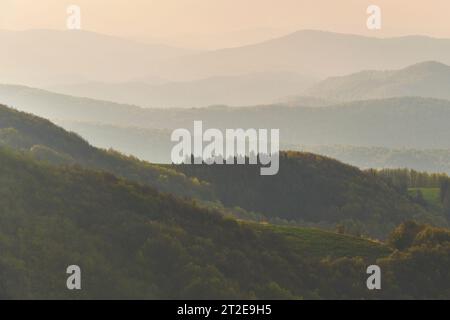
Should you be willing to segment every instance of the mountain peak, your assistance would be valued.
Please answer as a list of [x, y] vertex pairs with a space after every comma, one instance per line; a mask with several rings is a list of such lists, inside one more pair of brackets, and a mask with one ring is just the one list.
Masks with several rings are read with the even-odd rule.
[[448, 69], [450, 68], [450, 66], [440, 62], [432, 60], [428, 61], [426, 61], [414, 64], [409, 66], [403, 69], [409, 71], [414, 70], [418, 70], [429, 71], [434, 72], [443, 70]]
[[329, 99], [342, 100], [346, 101], [384, 98], [406, 96], [414, 96], [429, 97], [441, 99], [450, 99], [448, 91], [448, 83], [450, 83], [450, 66], [434, 60], [430, 60], [414, 64], [398, 70], [380, 71], [364, 71], [346, 76], [330, 78], [316, 85], [308, 91], [309, 95]]

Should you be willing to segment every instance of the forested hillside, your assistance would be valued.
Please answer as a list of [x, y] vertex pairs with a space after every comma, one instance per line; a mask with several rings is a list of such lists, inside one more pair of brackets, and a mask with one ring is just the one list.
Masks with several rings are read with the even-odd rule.
[[450, 177], [445, 174], [432, 174], [425, 172], [419, 172], [407, 169], [390, 169], [376, 170], [370, 169], [368, 172], [382, 178], [404, 195], [408, 195], [417, 203], [425, 207], [430, 211], [438, 212], [441, 216], [446, 217], [447, 221], [450, 221]]
[[[449, 280], [448, 270], [450, 243], [448, 231], [412, 224], [402, 226], [392, 236], [391, 245], [399, 250], [392, 254], [389, 246], [357, 238], [305, 229], [286, 229], [264, 225], [244, 224], [222, 217], [219, 212], [199, 208], [193, 202], [158, 193], [152, 188], [125, 181], [107, 173], [90, 171], [75, 167], [54, 167], [0, 148], [0, 234], [0, 297], [12, 299], [49, 298], [188, 298], [283, 298], [287, 299], [302, 298], [450, 298], [446, 284]], [[365, 282], [367, 265], [378, 262], [383, 269], [385, 281], [381, 292], [368, 292]], [[66, 289], [66, 266], [76, 264], [82, 268], [83, 290], [74, 292]]]
[[392, 188], [383, 181], [352, 167], [327, 158], [310, 154], [290, 153], [282, 153], [279, 175], [271, 177], [260, 177], [258, 168], [254, 166], [168, 166], [155, 165], [113, 152], [94, 148], [75, 134], [67, 132], [46, 120], [1, 106], [0, 111], [0, 143], [31, 155], [37, 159], [59, 165], [77, 165], [93, 169], [106, 171], [126, 179], [155, 187], [157, 190], [198, 199], [205, 205], [216, 207], [223, 205], [232, 209], [234, 214], [241, 213], [239, 207], [247, 211], [237, 215], [242, 218], [261, 220], [268, 219], [273, 222], [282, 223], [311, 224], [333, 230], [338, 226], [344, 226], [347, 233], [368, 235], [382, 239], [398, 224], [408, 219], [413, 219], [441, 226], [446, 225], [445, 217], [415, 203], [406, 195]]
[[252, 219], [270, 219], [275, 222], [312, 224], [333, 229], [338, 225], [344, 225], [347, 232], [383, 238], [398, 224], [408, 219], [413, 219], [437, 225], [446, 225], [445, 219], [412, 202], [408, 197], [391, 188], [383, 182], [354, 168], [330, 159], [310, 154], [290, 153], [282, 153], [279, 175], [272, 177], [261, 177], [256, 166], [165, 166], [155, 165], [122, 155], [113, 151], [105, 151], [91, 146], [75, 134], [67, 132], [46, 120], [7, 108], [3, 106], [0, 110], [0, 143], [30, 154], [35, 158], [59, 165], [74, 164], [93, 169], [107, 171], [121, 177], [157, 188], [158, 190], [223, 205], [232, 208], [240, 207], [249, 212], [239, 216]]
[[[137, 301], [145, 309], [143, 318], [213, 319], [215, 315], [276, 318], [290, 307], [297, 309], [284, 320], [306, 317], [304, 307], [293, 300], [450, 300], [450, 19], [450, 0], [413, 1], [259, 0], [116, 0], [62, 1], [0, 0], [0, 301], [30, 301], [69, 300], [63, 316], [79, 310], [71, 300], [98, 301]], [[37, 305], [22, 309], [14, 304], [14, 312], [25, 310], [38, 314]], [[378, 306], [358, 315], [382, 311]], [[129, 320], [133, 308], [125, 307]], [[9, 320], [2, 307], [0, 317]], [[343, 316], [357, 311], [349, 307]]]
[[347, 101], [355, 100], [374, 99], [411, 96], [428, 97], [443, 99], [450, 99], [450, 94], [448, 90], [448, 84], [450, 80], [450, 66], [434, 61], [427, 61], [412, 65], [400, 70], [380, 71], [364, 71], [346, 76], [334, 77], [325, 80], [312, 87], [306, 94], [324, 99]]
[[413, 203], [407, 196], [379, 177], [325, 157], [307, 153], [285, 152], [280, 154], [280, 170], [276, 176], [260, 176], [258, 166], [196, 165], [182, 165], [173, 167], [192, 177], [196, 177], [211, 184], [218, 197], [228, 207], [238, 206], [247, 210], [262, 213], [269, 218], [279, 218], [287, 221], [308, 222], [329, 226], [344, 225], [348, 232], [384, 238], [397, 224], [409, 219], [414, 219], [439, 225], [447, 225], [445, 215], [431, 213], [425, 208]]
[[[371, 147], [344, 145], [313, 145], [281, 144], [281, 150], [304, 151], [326, 156], [363, 169], [372, 168], [408, 168], [420, 171], [437, 172], [444, 172], [450, 175], [450, 149], [422, 149], [400, 148]], [[60, 126], [70, 131], [76, 132], [82, 136], [88, 138], [90, 143], [100, 148], [108, 148], [113, 147], [123, 153], [133, 155], [141, 159], [154, 163], [171, 163], [170, 155], [173, 145], [170, 141], [171, 130], [165, 129], [149, 129], [134, 127], [128, 127], [84, 122], [54, 121]]]
[[[281, 130], [280, 143], [284, 145], [348, 145], [368, 147], [405, 148], [424, 149], [450, 149], [450, 129], [447, 122], [450, 117], [450, 101], [417, 97], [404, 97], [347, 102], [319, 107], [310, 107], [308, 103], [263, 105], [246, 107], [236, 107], [216, 106], [205, 108], [177, 109], [148, 109], [102, 101], [61, 95], [26, 87], [0, 85], [0, 97], [3, 103], [21, 110], [52, 120], [57, 119], [61, 124], [77, 122], [85, 122], [123, 127], [134, 127], [155, 130], [172, 130], [178, 128], [191, 129], [195, 120], [202, 120], [205, 128], [277, 128]], [[94, 135], [92, 130], [84, 130], [84, 138], [95, 141], [100, 139]], [[103, 142], [113, 147], [120, 146], [113, 138]], [[129, 139], [127, 153], [134, 140]], [[69, 130], [77, 126], [67, 126]], [[140, 144], [147, 142], [141, 138]]]
[[423, 171], [441, 173], [446, 173], [450, 175], [450, 149], [417, 149], [397, 148], [369, 147], [342, 145], [320, 146], [310, 146], [288, 145], [283, 147], [287, 150], [306, 151], [327, 156], [358, 167], [362, 169], [374, 168], [381, 169], [409, 168], [418, 171]]
[[77, 164], [89, 168], [108, 171], [120, 176], [155, 187], [159, 190], [169, 192], [183, 196], [193, 196], [205, 199], [212, 199], [207, 185], [203, 185], [197, 180], [188, 179], [178, 172], [142, 161], [132, 157], [127, 157], [115, 151], [98, 149], [91, 146], [77, 134], [68, 132], [47, 120], [8, 108], [0, 105], [0, 145], [6, 145], [12, 148], [32, 153], [36, 158], [56, 164]]

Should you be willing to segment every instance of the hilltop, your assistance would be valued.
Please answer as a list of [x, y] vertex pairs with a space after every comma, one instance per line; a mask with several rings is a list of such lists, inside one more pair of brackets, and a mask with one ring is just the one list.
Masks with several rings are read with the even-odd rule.
[[[408, 224], [400, 226], [393, 234], [389, 245], [358, 238], [310, 229], [302, 229], [243, 223], [224, 217], [218, 211], [199, 208], [194, 202], [159, 193], [152, 188], [118, 178], [111, 174], [74, 167], [57, 167], [37, 162], [29, 157], [0, 148], [0, 220], [0, 245], [2, 252], [0, 259], [0, 297], [4, 299], [249, 299], [315, 299], [448, 298], [448, 268], [449, 232], [444, 230]], [[385, 275], [382, 292], [367, 291], [365, 280], [367, 266], [375, 263], [380, 264]], [[73, 264], [81, 266], [83, 290], [74, 292], [66, 289], [66, 267]], [[404, 281], [404, 277], [418, 279], [414, 282]], [[419, 263], [427, 256], [427, 264]], [[399, 250], [392, 254], [392, 245]]]
[[176, 165], [172, 167], [191, 177], [196, 177], [210, 184], [216, 195], [226, 207], [240, 207], [250, 212], [262, 213], [273, 221], [285, 220], [285, 222], [310, 223], [328, 228], [343, 225], [347, 232], [369, 235], [374, 237], [383, 238], [398, 224], [407, 220], [416, 220], [446, 226], [446, 217], [431, 213], [413, 202], [409, 198], [381, 179], [371, 174], [329, 158], [308, 153], [290, 152], [281, 152], [280, 157], [279, 174], [272, 176], [260, 177], [256, 166], [200, 165]]
[[273, 177], [260, 177], [258, 166], [185, 166], [157, 165], [126, 156], [114, 151], [95, 148], [77, 135], [66, 131], [47, 120], [5, 107], [0, 107], [0, 144], [31, 155], [37, 159], [58, 165], [77, 165], [87, 168], [110, 172], [120, 177], [156, 188], [157, 190], [212, 203], [231, 208], [240, 207], [248, 211], [252, 211], [272, 219], [277, 218], [289, 221], [322, 224], [328, 228], [333, 228], [338, 224], [345, 223], [350, 230], [378, 237], [384, 237], [399, 223], [405, 220], [414, 218], [422, 221], [442, 225], [441, 217], [435, 217], [374, 177], [368, 175], [355, 168], [331, 159], [310, 154], [294, 153], [281, 153], [280, 173]]
[[[2, 248], [0, 267], [3, 276], [0, 280], [0, 297], [8, 298], [247, 298], [311, 296], [315, 284], [300, 286], [303, 281], [310, 279], [319, 261], [289, 247], [302, 247], [315, 257], [336, 256], [326, 247], [330, 241], [348, 248], [340, 257], [353, 257], [372, 258], [387, 256], [391, 252], [386, 246], [366, 240], [359, 240], [346, 236], [336, 236], [312, 230], [304, 234], [314, 242], [291, 238], [280, 229], [276, 232], [251, 224], [240, 224], [233, 220], [223, 218], [219, 212], [199, 208], [195, 203], [159, 193], [151, 188], [118, 178], [110, 174], [76, 168], [49, 166], [0, 148], [0, 182], [5, 188], [0, 188], [1, 206], [0, 244]], [[65, 286], [65, 267], [72, 264], [78, 264], [83, 269], [83, 291], [71, 293]]]
[[212, 198], [207, 186], [191, 179], [178, 172], [131, 157], [119, 153], [113, 150], [107, 150], [95, 148], [75, 133], [68, 132], [45, 119], [11, 109], [0, 105], [0, 145], [4, 145], [17, 150], [32, 154], [35, 158], [55, 164], [70, 165], [80, 165], [87, 168], [112, 172], [119, 176], [154, 187], [161, 191], [170, 192], [182, 196], [198, 197], [209, 200]]
[[380, 99], [393, 97], [412, 96], [428, 97], [442, 99], [450, 99], [450, 94], [448, 88], [450, 81], [450, 66], [434, 61], [428, 61], [409, 66], [400, 70], [380, 71], [364, 71], [345, 76], [330, 78], [319, 83], [314, 86], [305, 93], [308, 95], [328, 99], [346, 101], [355, 100]]

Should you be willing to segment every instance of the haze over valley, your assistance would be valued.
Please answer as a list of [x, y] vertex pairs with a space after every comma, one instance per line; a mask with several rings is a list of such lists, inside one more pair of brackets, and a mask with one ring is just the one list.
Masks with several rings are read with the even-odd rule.
[[[62, 1], [1, 0], [0, 11], [0, 299], [186, 299], [277, 300], [332, 299], [450, 299], [450, 35], [447, 15], [450, 3], [438, 0], [423, 2], [379, 0], [371, 7], [358, 0], [245, 0], [237, 2], [221, 0], [133, 0], [78, 0], [75, 6]], [[382, 272], [382, 286], [370, 283], [368, 269], [375, 266]], [[69, 281], [68, 267], [82, 272], [80, 283]]]

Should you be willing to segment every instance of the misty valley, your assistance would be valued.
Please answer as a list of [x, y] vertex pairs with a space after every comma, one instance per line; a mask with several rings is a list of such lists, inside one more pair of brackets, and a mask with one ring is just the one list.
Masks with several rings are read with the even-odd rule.
[[[38, 4], [23, 6], [0, 3], [7, 29], [0, 31], [0, 240], [0, 300], [177, 300], [173, 315], [212, 318], [222, 315], [269, 316], [280, 311], [276, 303], [257, 303], [262, 300], [450, 300], [450, 58], [450, 33], [439, 24], [440, 11], [417, 24], [380, 5], [384, 16], [400, 18], [376, 21], [376, 28], [366, 26], [367, 13], [345, 3], [321, 2], [317, 9], [306, 0], [262, 3], [245, 0], [238, 9], [219, 0], [190, 3], [144, 2], [132, 6], [122, 1], [113, 2], [107, 12], [99, 12], [97, 0], [73, 7], [75, 32], [53, 27], [66, 17], [52, 16], [62, 8], [49, 2], [43, 14], [49, 22], [42, 23], [34, 14]], [[396, 30], [423, 30], [428, 35], [397, 35]], [[206, 304], [209, 300], [257, 301], [253, 303]], [[424, 14], [423, 4], [409, 2], [409, 11]], [[313, 30], [309, 26], [333, 27], [331, 31]], [[347, 27], [361, 24], [362, 28], [350, 33]], [[361, 15], [353, 19], [350, 13], [358, 11]]]

